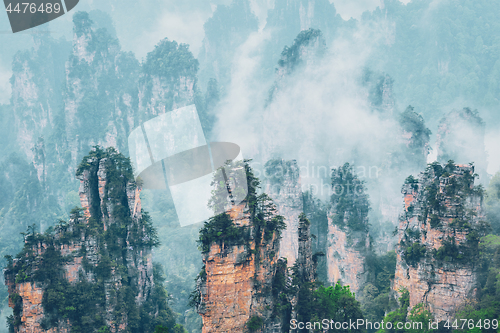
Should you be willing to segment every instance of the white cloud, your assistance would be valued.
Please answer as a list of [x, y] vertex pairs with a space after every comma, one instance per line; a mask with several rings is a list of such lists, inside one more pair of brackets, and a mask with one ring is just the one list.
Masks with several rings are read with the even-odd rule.
[[[152, 29], [144, 30], [139, 34], [130, 39], [121, 38], [120, 40], [125, 49], [132, 49], [135, 53], [138, 59], [145, 58], [148, 52], [152, 51], [155, 45], [161, 40], [165, 38], [190, 45], [190, 51], [196, 56], [202, 44], [204, 36], [203, 25], [212, 13], [205, 11], [179, 12], [165, 11], [156, 19], [156, 24], [150, 25]], [[117, 32], [120, 36], [120, 31]]]
[[333, 2], [338, 13], [341, 15], [343, 19], [348, 20], [352, 17], [352, 18], [359, 19], [364, 11], [372, 11], [382, 4], [380, 0], [330, 0], [330, 2]]
[[265, 99], [267, 93], [266, 84], [258, 80], [255, 75], [261, 63], [261, 56], [254, 50], [259, 50], [261, 45], [271, 36], [268, 32], [252, 33], [245, 43], [239, 47], [232, 65], [232, 81], [226, 98], [221, 103], [218, 119], [214, 133], [219, 133], [219, 138], [223, 141], [227, 141], [237, 143], [242, 147], [242, 151], [245, 158], [257, 155], [260, 138], [254, 133], [259, 126], [259, 119], [262, 115], [262, 103]]
[[[378, 7], [382, 4], [384, 0], [330, 0], [330, 2], [334, 4], [337, 11], [342, 17], [343, 19], [348, 20], [351, 18], [359, 19], [364, 11], [372, 11]], [[400, 0], [404, 5], [408, 4], [412, 0]]]
[[500, 171], [500, 134], [497, 130], [493, 130], [487, 132], [485, 136], [485, 142], [486, 150], [488, 154], [488, 165], [487, 172], [491, 175], [493, 175]]
[[[383, 26], [378, 27], [362, 28], [349, 39], [339, 39], [334, 41], [323, 60], [315, 64], [296, 71], [278, 91], [269, 105], [265, 106], [265, 100], [269, 95], [270, 83], [259, 81], [257, 68], [260, 62], [259, 45], [269, 37], [259, 33], [254, 33], [238, 51], [232, 67], [232, 80], [230, 88], [218, 111], [219, 116], [214, 133], [218, 133], [218, 141], [227, 141], [237, 143], [241, 147], [244, 158], [252, 158], [254, 162], [261, 165], [271, 158], [296, 159], [300, 166], [313, 165], [325, 167], [337, 166], [356, 160], [357, 165], [367, 169], [372, 166], [382, 166], [390, 157], [389, 153], [399, 147], [398, 126], [393, 118], [381, 116], [371, 110], [367, 90], [360, 83], [361, 74], [374, 46], [384, 41]], [[401, 180], [391, 174], [395, 181], [385, 181], [383, 186], [392, 188], [383, 191], [389, 197], [388, 191], [394, 194], [395, 200], [399, 203]], [[308, 175], [301, 175], [304, 184], [318, 184], [321, 179], [306, 179]]]

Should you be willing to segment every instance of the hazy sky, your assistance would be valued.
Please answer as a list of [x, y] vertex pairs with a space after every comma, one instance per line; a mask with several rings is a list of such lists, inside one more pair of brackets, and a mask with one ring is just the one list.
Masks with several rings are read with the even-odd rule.
[[[115, 20], [116, 31], [123, 49], [127, 51], [133, 51], [138, 59], [142, 59], [162, 39], [166, 37], [179, 42], [189, 44], [193, 54], [197, 57], [204, 35], [203, 25], [212, 14], [218, 4], [229, 4], [232, 0], [186, 0], [181, 2], [174, 0], [161, 1], [161, 7], [156, 0], [141, 1], [143, 5], [151, 4], [151, 10], [141, 13], [150, 18], [140, 25], [141, 20], [135, 19], [127, 20], [118, 18], [126, 17], [135, 13], [134, 9], [126, 6], [118, 7], [115, 0], [81, 0], [75, 10], [87, 10], [100, 9], [111, 13]], [[28, 49], [33, 45], [28, 38], [30, 31], [15, 36], [23, 39], [23, 43], [12, 43], [14, 35], [9, 33], [7, 15], [3, 10], [0, 14], [0, 45], [7, 46], [8, 50], [0, 50], [0, 103], [9, 103], [10, 85], [8, 80], [11, 75], [12, 56], [19, 49]], [[380, 4], [380, 0], [333, 0], [335, 6], [344, 19], [359, 18], [364, 11], [374, 9]], [[52, 36], [57, 39], [62, 37], [72, 39], [72, 17], [74, 13], [70, 13], [47, 24], [41, 26], [39, 30], [48, 30], [53, 31]], [[274, 5], [274, 0], [250, 0], [260, 19], [265, 19], [267, 10]]]
[[351, 18], [351, 17], [356, 18], [360, 18], [362, 13], [367, 10], [373, 10], [379, 6], [381, 1], [379, 0], [334, 0], [329, 2], [333, 2], [338, 12], [342, 17], [343, 19], [347, 20]]
[[[330, 2], [334, 4], [338, 12], [342, 17], [343, 19], [347, 20], [352, 17], [358, 19], [361, 17], [362, 13], [368, 10], [371, 11], [375, 9], [383, 3], [383, 0], [330, 0]], [[399, 0], [405, 4], [410, 2], [410, 0]]]

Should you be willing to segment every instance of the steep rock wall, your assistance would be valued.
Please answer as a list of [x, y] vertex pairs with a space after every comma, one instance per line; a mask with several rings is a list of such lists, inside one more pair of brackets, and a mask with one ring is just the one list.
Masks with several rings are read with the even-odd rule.
[[[204, 270], [199, 287], [201, 300], [198, 310], [203, 320], [203, 333], [245, 332], [247, 323], [251, 317], [256, 316], [263, 318], [263, 332], [267, 332], [275, 325], [271, 314], [273, 302], [270, 292], [278, 258], [279, 244], [279, 239], [275, 233], [268, 241], [263, 238], [259, 240], [251, 237], [247, 243], [239, 245], [212, 244], [209, 251], [203, 255]], [[256, 231], [255, 227], [245, 204], [241, 204], [232, 208], [228, 215], [238, 228], [249, 228], [250, 234]]]
[[71, 48], [69, 42], [57, 41], [45, 36], [34, 36], [35, 47], [31, 50], [17, 53], [13, 62], [13, 74], [11, 79], [12, 89], [12, 103], [15, 120], [15, 126], [17, 133], [17, 142], [22, 152], [27, 156], [29, 160], [35, 162], [40, 180], [43, 176], [44, 159], [42, 147], [37, 147], [38, 141], [53, 130], [58, 116], [58, 109], [62, 101], [62, 97], [59, 90], [64, 81], [64, 64]]
[[328, 282], [335, 283], [342, 280], [342, 284], [349, 285], [351, 289], [354, 293], [358, 293], [364, 282], [364, 255], [358, 250], [354, 249], [348, 241], [346, 232], [341, 230], [338, 226], [332, 225], [331, 218], [329, 218], [327, 251], [326, 253]]
[[184, 44], [178, 44], [165, 38], [157, 45], [153, 51], [148, 54], [146, 61], [142, 68], [142, 75], [138, 85], [138, 118], [141, 123], [154, 117], [184, 106], [190, 105], [194, 102], [196, 79], [196, 74], [198, 70], [198, 62], [188, 49], [188, 45]]
[[418, 180], [412, 177], [408, 179], [403, 187], [405, 210], [398, 228], [397, 262], [393, 290], [397, 292], [406, 287], [410, 294], [410, 306], [412, 307], [420, 303], [425, 303], [438, 321], [450, 319], [459, 305], [474, 294], [477, 280], [474, 265], [474, 259], [477, 254], [478, 234], [481, 228], [482, 210], [481, 190], [474, 188], [474, 168], [470, 166], [462, 166], [449, 163], [443, 168], [438, 164], [434, 164], [421, 174]]
[[303, 202], [299, 169], [296, 161], [272, 160], [266, 163], [266, 170], [265, 175], [267, 176], [264, 190], [273, 200], [276, 205], [278, 213], [285, 218], [286, 228], [282, 233], [282, 237], [280, 244], [279, 256], [287, 259], [288, 266], [293, 266], [297, 258], [299, 251], [299, 239], [298, 235], [299, 223], [299, 216], [303, 211]]
[[127, 134], [137, 125], [136, 112], [138, 105], [137, 88], [140, 71], [139, 63], [132, 54], [122, 51], [118, 40], [114, 38], [105, 29], [95, 29], [94, 24], [86, 12], [78, 12], [73, 19], [74, 24], [73, 49], [66, 64], [65, 77], [66, 81], [64, 92], [64, 125], [65, 133], [64, 138], [71, 153], [71, 167], [76, 166], [78, 160], [94, 145], [100, 145], [104, 147], [114, 146], [121, 151], [125, 150]]
[[351, 166], [347, 163], [332, 171], [332, 185], [333, 193], [331, 197], [331, 205], [328, 214], [328, 230], [326, 254], [328, 282], [335, 283], [340, 280], [343, 284], [349, 285], [354, 293], [358, 294], [366, 279], [364, 272], [364, 259], [366, 252], [370, 247], [370, 241], [368, 231], [368, 217], [369, 205], [368, 196], [365, 191], [364, 182], [357, 178]]
[[[44, 295], [47, 291], [52, 298], [59, 285], [67, 285], [66, 289], [94, 286], [90, 290], [96, 294], [94, 302], [99, 304], [99, 290], [102, 290], [102, 308], [88, 309], [89, 313], [102, 318], [102, 325], [96, 320], [95, 325], [108, 327], [111, 332], [126, 332], [131, 322], [129, 316], [131, 304], [124, 306], [124, 297], [131, 291], [134, 302], [138, 308], [151, 301], [155, 286], [151, 250], [156, 240], [142, 214], [139, 195], [141, 189], [132, 181], [130, 165], [123, 165], [124, 157], [111, 150], [106, 151], [96, 150], [93, 155], [86, 158], [80, 167], [82, 213], [78, 210], [73, 211], [69, 223], [63, 221], [56, 225], [55, 234], [29, 234], [25, 236], [25, 248], [9, 265], [5, 272], [5, 280], [9, 293], [9, 306], [15, 310], [11, 323], [15, 332], [69, 332], [75, 323], [81, 324], [80, 319], [70, 315], [67, 321], [60, 311], [76, 311], [78, 304], [72, 304], [53, 314], [50, 298], [44, 301]], [[157, 304], [150, 309], [148, 304], [143, 311], [153, 311], [148, 315], [155, 317], [158, 313]], [[62, 297], [61, 302], [77, 302], [77, 299], [66, 299]], [[124, 232], [120, 233], [116, 226], [124, 227]], [[51, 304], [47, 311], [47, 304]]]

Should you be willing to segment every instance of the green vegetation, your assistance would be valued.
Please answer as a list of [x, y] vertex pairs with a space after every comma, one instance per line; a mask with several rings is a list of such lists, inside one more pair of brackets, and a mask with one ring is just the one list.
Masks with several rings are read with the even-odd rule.
[[[298, 170], [293, 169], [294, 161], [287, 161], [280, 159], [271, 159], [265, 163], [264, 168], [264, 175], [267, 181], [269, 181], [272, 185], [277, 184], [281, 184], [284, 178], [290, 178], [291, 181], [298, 180], [299, 174]], [[296, 179], [293, 178], [296, 177]]]
[[327, 261], [325, 256], [327, 244], [328, 226], [327, 208], [326, 205], [312, 195], [311, 191], [303, 192], [303, 210], [311, 224], [310, 229], [311, 235], [313, 259], [316, 258], [315, 264], [317, 265], [316, 272], [318, 281], [326, 284], [328, 280], [327, 273]]
[[159, 42], [159, 44], [155, 46], [154, 50], [147, 55], [146, 61], [143, 65], [143, 70], [146, 75], [155, 75], [170, 80], [179, 80], [180, 76], [190, 77], [194, 77], [198, 70], [198, 62], [189, 50], [189, 46], [186, 44], [179, 44], [175, 41], [171, 41], [166, 38]]
[[[175, 316], [168, 306], [163, 274], [161, 266], [155, 264], [153, 268], [153, 278], [154, 284], [141, 305], [135, 301], [140, 289], [149, 286], [138, 286], [137, 270], [131, 269], [131, 260], [144, 260], [134, 257], [140, 252], [148, 252], [153, 247], [158, 245], [158, 237], [147, 213], [142, 212], [142, 218], [132, 217], [128, 208], [127, 189], [134, 184], [129, 160], [111, 148], [104, 150], [96, 146], [93, 151], [84, 158], [77, 171], [78, 176], [88, 171], [90, 192], [97, 190], [99, 166], [104, 166], [106, 181], [103, 195], [108, 205], [100, 207], [100, 197], [91, 195], [91, 214], [88, 220], [84, 217], [82, 209], [76, 208], [71, 211], [69, 223], [62, 220], [42, 234], [36, 232], [34, 225], [29, 227], [27, 232], [23, 233], [25, 240], [24, 248], [15, 258], [7, 257], [8, 264], [6, 275], [15, 278], [16, 283], [28, 282], [35, 283], [43, 288], [42, 304], [45, 315], [42, 325], [44, 329], [55, 327], [63, 320], [69, 320], [72, 332], [106, 332], [111, 328], [105, 319], [108, 315], [105, 311], [110, 310], [114, 320], [113, 325], [119, 325], [122, 320], [127, 321], [127, 333], [143, 333], [152, 332], [158, 326], [174, 328], [174, 332], [184, 332], [175, 329]], [[75, 257], [82, 257], [82, 269], [76, 281], [71, 282], [66, 279], [64, 265], [73, 262]], [[76, 253], [63, 256], [60, 249], [63, 245], [72, 246], [77, 244], [81, 246]], [[11, 330], [19, 324], [19, 310], [8, 319]], [[116, 279], [120, 285], [110, 285], [109, 282]], [[15, 295], [13, 301], [18, 301]]]
[[[260, 185], [260, 181], [255, 176], [248, 159], [242, 163], [226, 163], [225, 170], [228, 178], [233, 177], [233, 171], [243, 166], [246, 173], [246, 179], [248, 187], [248, 193], [244, 202], [251, 224], [244, 226], [236, 226], [228, 213], [224, 212], [213, 217], [206, 221], [199, 232], [198, 244], [202, 253], [208, 253], [213, 244], [217, 244], [223, 252], [227, 247], [237, 245], [245, 245], [249, 255], [254, 255], [256, 265], [260, 265], [261, 259], [261, 247], [280, 238], [282, 230], [286, 228], [283, 216], [278, 215], [276, 207], [270, 197], [264, 193], [257, 196], [257, 190]], [[227, 186], [227, 180], [222, 178], [217, 172], [212, 183], [214, 188], [212, 192], [213, 196], [210, 202], [212, 206], [219, 205], [228, 209], [228, 195], [225, 190]], [[199, 284], [204, 282], [207, 278], [204, 266], [196, 279], [198, 285], [189, 297], [189, 306], [199, 307], [201, 303], [201, 293]], [[255, 317], [249, 321], [249, 330], [255, 330], [263, 324]], [[256, 283], [256, 289], [263, 294], [269, 292], [279, 294], [273, 286], [274, 291], [261, 288], [260, 284]], [[255, 243], [255, 248], [250, 250], [250, 242]], [[275, 314], [281, 311], [274, 309]], [[258, 269], [254, 273], [258, 275]], [[258, 276], [254, 276], [255, 281]]]
[[211, 244], [217, 242], [221, 247], [225, 246], [238, 245], [242, 244], [250, 238], [250, 232], [247, 227], [236, 227], [228, 214], [224, 212], [225, 213], [220, 214], [209, 219], [209, 221], [205, 222], [204, 226], [200, 231], [200, 235], [199, 242], [201, 247], [202, 253], [207, 253], [210, 249]]
[[394, 0], [384, 1], [384, 7], [364, 14], [362, 21], [366, 24], [375, 24], [383, 20], [390, 22], [396, 27], [388, 41], [373, 56], [374, 67], [379, 68], [390, 74], [396, 83], [394, 93], [401, 100], [412, 101], [412, 105], [423, 112], [424, 116], [434, 122], [440, 118], [439, 110], [455, 102], [458, 95], [480, 107], [494, 108], [499, 106], [498, 93], [500, 88], [498, 81], [500, 66], [496, 52], [500, 46], [500, 41], [497, 37], [500, 28], [494, 14], [500, 10], [500, 3], [492, 1], [464, 1], [458, 7], [450, 2], [437, 3], [430, 0], [414, 1], [407, 4]]
[[406, 110], [399, 115], [399, 123], [404, 132], [411, 134], [407, 148], [404, 150], [405, 154], [404, 158], [409, 161], [415, 161], [417, 165], [421, 168], [425, 167], [426, 163], [426, 154], [429, 149], [429, 144], [431, 132], [426, 126], [422, 115], [414, 111], [414, 109], [411, 105], [406, 108]]
[[253, 316], [247, 321], [246, 325], [250, 332], [255, 332], [259, 330], [262, 326], [264, 322], [264, 320], [259, 316]]
[[274, 306], [272, 314], [272, 318], [279, 318], [284, 331], [288, 331], [290, 324], [292, 308], [290, 297], [293, 292], [288, 273], [286, 258], [280, 258], [277, 263], [274, 277], [273, 278], [271, 294], [273, 298]]
[[[383, 255], [377, 255], [371, 246], [367, 248], [365, 243], [369, 232], [368, 214], [370, 209], [369, 200], [364, 184], [354, 173], [354, 168], [347, 163], [341, 167], [332, 171], [332, 179], [333, 194], [331, 198], [332, 212], [333, 210], [332, 222], [338, 226], [347, 233], [349, 243], [356, 243], [355, 247], [364, 257], [364, 261], [366, 281], [361, 288], [360, 300], [364, 316], [367, 320], [380, 321], [386, 312], [392, 309], [394, 305], [390, 296], [390, 281], [394, 276], [396, 261], [396, 256], [394, 250]], [[416, 179], [408, 177], [407, 182], [418, 186]]]
[[[0, 259], [8, 254], [17, 253], [22, 250], [23, 239], [20, 233], [24, 231], [30, 226], [50, 225], [55, 221], [64, 217], [64, 214], [60, 208], [59, 203], [55, 194], [47, 191], [43, 183], [38, 180], [37, 171], [33, 165], [29, 163], [17, 153], [12, 153], [6, 161], [0, 163], [0, 187], [2, 190], [0, 194], [0, 220], [5, 222], [0, 225], [0, 238], [2, 246], [0, 246]], [[3, 287], [0, 294], [7, 299], [7, 290]], [[2, 266], [6, 262], [2, 260]]]
[[[480, 319], [483, 324], [487, 320], [491, 320], [496, 319], [500, 321], [500, 237], [496, 235], [491, 234], [481, 238], [479, 249], [478, 248], [479, 256], [476, 261], [478, 272], [478, 288], [476, 293], [476, 297], [469, 300], [463, 304], [459, 308], [455, 316], [458, 319], [462, 318], [473, 319], [476, 324]], [[488, 329], [483, 327], [482, 332], [493, 332], [497, 332], [491, 327]], [[468, 332], [481, 332], [481, 329], [476, 328], [472, 330], [468, 330]], [[458, 332], [461, 330], [454, 330]]]
[[[356, 321], [359, 319], [363, 319], [363, 315], [360, 306], [359, 302], [355, 300], [354, 294], [350, 291], [349, 286], [343, 286], [338, 282], [335, 286], [326, 287], [320, 286], [313, 294], [313, 308], [310, 310], [315, 311], [311, 321], [320, 321], [324, 318], [332, 319], [336, 322], [343, 322]], [[353, 329], [329, 330], [333, 332], [348, 332], [352, 333], [357, 332], [365, 332], [363, 328], [358, 329]]]
[[[64, 243], [80, 233], [84, 225], [76, 224], [81, 230], [75, 233], [68, 232], [68, 212], [78, 201], [77, 183], [67, 171], [74, 168], [74, 158], [79, 159], [88, 145], [105, 141], [104, 135], [111, 133], [120, 151], [126, 151], [126, 134], [139, 123], [137, 114], [131, 112], [138, 109], [138, 79], [142, 67], [132, 54], [119, 52], [119, 44], [113, 35], [97, 28], [86, 13], [79, 12], [74, 15], [74, 31], [77, 37], [87, 34], [91, 37], [87, 51], [96, 53], [90, 63], [75, 56], [70, 57], [67, 84], [65, 69], [72, 43], [36, 37], [37, 49], [16, 55], [13, 64], [13, 80], [27, 74], [39, 90], [37, 101], [24, 101], [13, 96], [12, 105], [1, 106], [2, 160], [0, 167], [0, 186], [1, 254], [21, 252], [22, 238], [19, 233], [35, 223], [42, 230], [58, 221], [54, 228], [61, 237], [58, 241]], [[442, 107], [454, 103], [458, 95], [480, 108], [498, 109], [500, 66], [498, 51], [500, 46], [498, 21], [499, 3], [495, 1], [462, 1], [459, 6], [447, 1], [413, 1], [405, 5], [395, 0], [386, 0], [383, 7], [364, 14], [360, 21], [366, 26], [380, 21], [389, 22], [383, 43], [375, 48], [369, 64], [375, 68], [381, 68], [390, 75], [372, 75], [369, 99], [377, 107], [382, 106], [384, 89], [391, 90], [404, 101], [409, 101], [434, 124], [439, 118]], [[165, 246], [157, 252], [158, 258], [175, 266], [176, 273], [167, 272], [169, 285], [178, 289], [174, 297], [177, 303], [201, 265], [194, 243], [198, 236], [197, 226], [190, 229], [176, 228], [176, 219], [168, 193], [162, 195], [143, 192], [150, 207], [156, 207], [150, 218], [145, 212], [142, 220], [127, 227], [129, 222], [121, 222], [104, 232], [100, 225], [105, 222], [99, 207], [92, 210], [89, 237], [102, 233], [102, 241], [111, 243], [97, 270], [104, 278], [109, 277], [110, 267], [123, 268], [116, 260], [126, 229], [134, 248], [158, 245], [159, 236], [155, 235], [152, 221], [164, 223], [157, 231]], [[205, 25], [206, 38], [211, 48], [199, 53], [210, 58], [199, 60], [211, 65], [217, 63], [222, 69], [205, 74], [204, 83], [211, 77], [221, 78], [220, 86], [227, 91], [234, 52], [252, 31], [258, 31], [259, 22], [246, 1], [235, 1], [229, 6], [220, 5]], [[483, 286], [490, 296], [496, 293], [494, 286], [497, 280], [493, 255], [481, 247], [487, 238], [478, 239], [483, 234], [473, 229], [470, 222], [473, 212], [460, 205], [469, 188], [452, 177], [444, 190], [460, 206], [450, 227], [471, 232], [466, 244], [458, 244], [452, 239], [445, 240], [442, 247], [426, 254], [412, 230], [408, 232], [403, 255], [413, 264], [428, 255], [441, 262], [458, 263], [470, 261], [478, 250], [490, 256]], [[269, 43], [279, 51], [264, 54], [263, 60], [273, 63], [268, 67], [271, 75], [284, 43], [292, 46], [283, 50], [280, 67], [300, 63], [299, 49], [321, 35], [318, 30], [304, 31], [290, 44], [301, 28], [297, 13], [286, 1], [278, 2], [268, 15], [267, 31], [277, 31]], [[147, 57], [143, 69], [145, 75], [158, 75], [168, 83], [184, 75], [195, 80], [197, 64], [187, 47], [165, 39]], [[328, 1], [316, 1], [309, 25], [322, 30], [326, 36], [351, 36], [348, 28], [356, 26], [356, 21], [343, 22]], [[428, 141], [428, 131], [421, 116], [410, 106], [399, 116], [403, 130], [412, 133], [409, 157], [417, 157]], [[205, 97], [195, 89], [195, 100], [204, 129], [211, 131], [215, 101], [219, 99], [217, 81], [209, 81]], [[432, 185], [425, 189], [428, 204], [422, 215], [423, 221], [435, 229], [443, 228], [442, 197], [437, 186]], [[487, 220], [496, 234], [500, 233], [500, 188], [498, 175], [489, 187], [485, 201]], [[16, 146], [14, 117], [21, 123], [26, 123], [34, 137], [33, 162], [20, 155], [6, 155], [21, 150]], [[206, 231], [209, 242], [241, 242], [240, 236], [235, 233], [223, 215]], [[314, 229], [313, 252], [320, 252], [327, 242], [324, 238], [326, 213], [314, 215], [318, 205], [306, 212]], [[388, 263], [369, 270], [374, 272], [370, 289], [374, 295], [384, 294], [385, 282], [378, 283], [378, 274], [387, 275]], [[337, 223], [362, 226], [362, 212], [356, 217], [347, 209]], [[266, 229], [261, 238], [272, 237], [272, 231], [279, 228], [279, 220], [262, 220]], [[120, 220], [127, 219], [125, 206], [106, 212], [108, 217]], [[26, 267], [16, 275], [17, 282], [32, 281], [35, 277]], [[76, 116], [66, 112], [64, 98], [70, 102], [78, 100]], [[114, 197], [113, 190], [124, 187], [120, 179], [114, 179], [114, 185], [106, 189], [108, 198]], [[496, 308], [480, 302], [472, 306], [473, 311], [489, 311]], [[170, 241], [174, 239], [189, 249], [180, 256]], [[464, 115], [476, 118], [478, 112], [461, 110]], [[36, 236], [35, 226], [25, 236], [31, 240]], [[255, 206], [266, 205], [264, 197], [254, 202]], [[411, 205], [406, 212], [409, 218], [416, 213]], [[152, 82], [146, 82], [144, 91], [146, 98]], [[52, 115], [48, 118], [40, 117], [47, 109]], [[40, 129], [36, 126], [46, 122], [48, 128]], [[69, 304], [67, 315], [71, 316], [74, 311]], [[165, 98], [173, 103], [174, 97], [169, 95]], [[447, 171], [440, 170], [436, 175], [445, 175]], [[120, 197], [113, 206], [125, 201]], [[44, 170], [39, 181], [37, 172]], [[6, 300], [5, 288], [0, 295]]]
[[[392, 328], [386, 328], [378, 330], [377, 333], [430, 333], [434, 331], [428, 327], [433, 318], [431, 314], [421, 303], [412, 308], [408, 315], [408, 313], [410, 306], [409, 291], [405, 289], [401, 291], [401, 296], [399, 299], [399, 308], [387, 314], [384, 319], [385, 323], [392, 322]], [[399, 330], [396, 323], [404, 323], [402, 324], [410, 323], [407, 328], [403, 327]]]
[[[140, 65], [131, 52], [121, 52], [119, 41], [115, 38], [104, 28], [95, 29], [95, 25], [86, 12], [78, 12], [73, 16], [74, 26], [74, 31], [77, 36], [86, 35], [88, 43], [84, 49], [88, 57], [83, 59], [78, 55], [73, 53], [65, 61], [69, 63], [67, 82], [64, 82], [63, 95], [66, 100], [75, 100], [77, 111], [74, 117], [71, 136], [67, 138], [66, 128], [67, 117], [63, 108], [57, 115], [60, 122], [51, 135], [57, 145], [64, 139], [77, 140], [83, 144], [80, 153], [90, 150], [89, 142], [103, 142], [107, 133], [114, 127], [116, 132], [116, 147], [122, 151], [126, 146], [126, 137], [131, 129], [129, 119], [135, 117], [129, 113], [129, 109], [138, 107], [138, 91], [137, 87], [140, 71]], [[52, 159], [61, 153], [56, 151]]]
[[[209, 252], [211, 244], [218, 243], [221, 247], [231, 245], [239, 245], [246, 244], [252, 239], [254, 239], [257, 247], [260, 245], [262, 238], [267, 241], [271, 240], [275, 233], [279, 239], [282, 230], [286, 228], [283, 217], [277, 214], [276, 208], [271, 198], [265, 193], [257, 195], [257, 189], [260, 185], [260, 181], [255, 177], [251, 168], [248, 163], [249, 161], [243, 162], [246, 173], [246, 179], [248, 187], [248, 192], [245, 202], [248, 208], [252, 225], [239, 227], [235, 226], [229, 215], [225, 212], [215, 216], [206, 221], [201, 229], [198, 242], [203, 253]], [[220, 195], [220, 193], [225, 193], [226, 183], [221, 177], [220, 173], [217, 173], [212, 184], [214, 186], [213, 197], [210, 203], [213, 207], [224, 207], [228, 204], [225, 199], [228, 195]], [[239, 168], [239, 163], [226, 165], [226, 172], [231, 176], [231, 172], [232, 168]]]
[[465, 264], [470, 264], [472, 259], [473, 260], [477, 259], [479, 252], [478, 243], [479, 245], [479, 238], [477, 232], [473, 231], [467, 235], [467, 241], [464, 243], [459, 243], [452, 237], [443, 240], [441, 247], [438, 249], [433, 249], [432, 256], [434, 259], [443, 262], [453, 262]]
[[391, 287], [391, 282], [394, 277], [396, 266], [396, 255], [395, 251], [391, 251], [383, 255], [377, 255], [372, 252], [368, 253], [365, 260], [366, 282], [363, 287], [360, 300], [362, 307], [363, 314], [367, 321], [381, 321], [386, 313], [395, 307], [394, 304]]
[[406, 178], [404, 183], [406, 184], [410, 184], [413, 190], [418, 190], [418, 179], [411, 175]]
[[[459, 243], [451, 238], [444, 240], [441, 247], [430, 252], [420, 242], [421, 235], [419, 230], [407, 229], [400, 243], [404, 251], [403, 255], [408, 265], [415, 267], [422, 258], [428, 257], [441, 262], [454, 262], [471, 263], [477, 257], [479, 237], [487, 232], [488, 226], [486, 222], [478, 220], [477, 213], [475, 207], [471, 207], [470, 200], [483, 200], [484, 191], [481, 185], [474, 186], [475, 175], [469, 170], [459, 170], [454, 161], [450, 160], [445, 166], [437, 162], [429, 164], [423, 179], [418, 180], [411, 176], [406, 179], [405, 184], [410, 184], [418, 189], [418, 184], [422, 184], [424, 197], [421, 203], [419, 219], [423, 224], [430, 223], [431, 228], [440, 229], [444, 227], [441, 221], [452, 212], [454, 216], [447, 226], [460, 231], [468, 231], [466, 242]], [[406, 219], [413, 217], [415, 201], [407, 209]]]
[[411, 266], [416, 267], [418, 263], [421, 259], [425, 257], [426, 251], [426, 247], [417, 240], [414, 241], [403, 239], [400, 244], [404, 249], [403, 255], [405, 260], [407, 264]]
[[[315, 293], [316, 287], [315, 283], [300, 276], [299, 271], [295, 265], [293, 268], [291, 291], [296, 291], [297, 302], [294, 309], [297, 314], [297, 320], [303, 322], [307, 322], [312, 321], [313, 318], [317, 313], [321, 304], [321, 299], [317, 299]], [[305, 332], [307, 330], [302, 330]]]
[[[294, 309], [297, 315], [297, 321], [320, 321], [325, 318], [329, 318], [341, 322], [352, 320], [362, 319], [363, 315], [359, 302], [355, 300], [354, 294], [350, 291], [349, 286], [342, 286], [339, 282], [335, 286], [325, 287], [320, 284], [309, 281], [299, 274], [300, 268], [296, 265], [294, 266], [291, 282], [286, 272], [286, 260], [280, 260], [274, 277], [272, 290], [274, 303], [273, 317], [280, 317], [283, 331], [287, 333], [290, 328], [290, 323], [292, 307], [291, 302], [292, 298], [296, 298], [296, 304]], [[347, 332], [364, 332], [364, 330], [350, 330]], [[299, 330], [299, 332], [307, 332], [307, 330]], [[338, 330], [338, 332], [345, 332], [345, 330]]]
[[369, 200], [363, 181], [359, 180], [355, 174], [353, 168], [349, 163], [345, 163], [343, 166], [332, 170], [332, 177], [331, 177], [333, 193], [331, 197], [332, 213], [332, 223], [338, 226], [343, 230], [347, 232], [348, 237], [351, 241], [355, 241], [359, 247], [364, 247], [364, 241], [369, 228], [368, 221], [368, 213], [370, 209]]
[[[309, 273], [310, 268], [316, 269], [316, 263], [313, 258], [312, 263], [299, 258], [292, 268], [291, 282], [283, 273], [283, 269], [280, 265], [286, 265], [286, 261], [280, 262], [278, 266], [276, 276], [273, 285], [273, 295], [277, 295], [274, 301], [278, 304], [276, 308], [282, 311], [282, 321], [289, 320], [283, 327], [286, 332], [289, 328], [289, 322], [290, 315], [283, 312], [291, 309], [292, 298], [296, 301], [294, 309], [297, 321], [304, 322], [320, 321], [325, 318], [329, 318], [341, 322], [352, 320], [363, 319], [360, 303], [355, 300], [354, 294], [350, 291], [349, 286], [342, 286], [339, 281], [335, 286], [326, 287], [320, 282], [314, 280]], [[304, 213], [299, 216], [301, 228], [312, 226], [306, 217]], [[365, 330], [351, 330], [348, 332], [361, 332]], [[299, 330], [299, 332], [308, 332], [308, 329]]]
[[278, 62], [279, 67], [286, 67], [290, 70], [292, 70], [301, 63], [302, 59], [301, 58], [303, 48], [307, 47], [313, 42], [319, 42], [319, 49], [315, 51], [318, 52], [317, 56], [321, 55], [321, 52], [326, 48], [325, 43], [323, 39], [322, 32], [319, 30], [310, 28], [310, 29], [301, 31], [297, 36], [294, 41], [291, 47], [285, 46], [281, 54], [281, 58]]

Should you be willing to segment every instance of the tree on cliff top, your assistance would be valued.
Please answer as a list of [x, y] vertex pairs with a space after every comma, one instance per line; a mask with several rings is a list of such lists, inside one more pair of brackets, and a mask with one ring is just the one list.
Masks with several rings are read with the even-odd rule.
[[312, 43], [318, 43], [318, 49], [314, 50], [316, 56], [322, 55], [326, 48], [325, 42], [323, 38], [322, 33], [319, 29], [310, 29], [301, 31], [297, 36], [294, 41], [291, 47], [285, 46], [281, 54], [281, 58], [277, 64], [281, 67], [287, 67], [291, 71], [303, 61], [304, 54], [302, 53], [304, 48], [311, 46]]
[[[270, 197], [265, 193], [258, 195], [256, 190], [260, 187], [260, 182], [254, 174], [252, 169], [249, 164], [249, 160], [242, 162], [236, 162], [228, 163], [224, 166], [227, 177], [231, 178], [231, 170], [237, 168], [244, 167], [248, 189], [247, 196], [243, 202], [248, 210], [252, 224], [257, 246], [260, 244], [261, 236], [265, 241], [269, 241], [275, 232], [279, 238], [282, 232], [286, 227], [283, 216], [277, 214], [276, 207]], [[248, 242], [251, 237], [249, 227], [245, 226], [237, 227], [226, 211], [210, 218], [199, 232], [199, 238], [198, 242], [203, 253], [208, 252], [212, 243], [217, 242], [222, 246], [222, 244], [243, 244]], [[213, 189], [210, 205], [220, 208], [229, 207], [229, 198], [226, 190], [228, 180], [223, 178], [219, 172], [216, 172], [212, 183]]]
[[370, 209], [369, 199], [365, 189], [364, 182], [360, 180], [354, 172], [353, 167], [348, 163], [336, 169], [333, 169], [331, 178], [333, 191], [330, 202], [332, 207], [332, 223], [347, 232], [349, 238], [357, 240], [359, 245], [364, 245], [364, 241], [368, 232], [368, 213]]
[[176, 80], [181, 76], [194, 77], [198, 70], [198, 62], [189, 50], [189, 46], [186, 44], [179, 44], [175, 41], [170, 41], [167, 37], [158, 43], [153, 50], [147, 54], [146, 62], [143, 65], [143, 72], [149, 75], [155, 75], [166, 78], [170, 80]]

